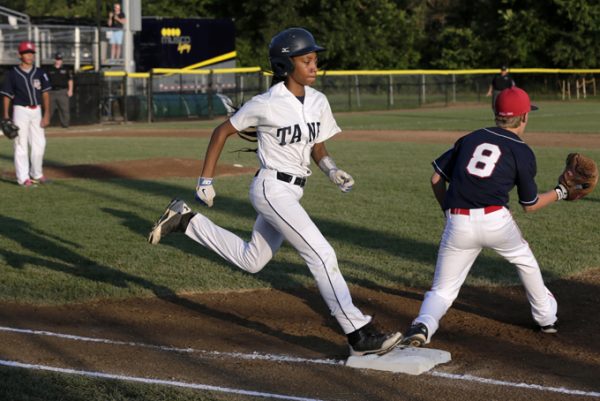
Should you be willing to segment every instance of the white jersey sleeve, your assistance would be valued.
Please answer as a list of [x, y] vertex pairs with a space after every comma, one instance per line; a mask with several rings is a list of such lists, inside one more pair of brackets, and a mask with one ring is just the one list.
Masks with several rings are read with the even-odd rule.
[[264, 100], [264, 96], [259, 95], [254, 97], [243, 105], [234, 115], [230, 117], [230, 122], [238, 131], [242, 131], [250, 127], [256, 127], [260, 125], [262, 121], [264, 121], [266, 113], [268, 112], [268, 105]]
[[314, 142], [320, 143], [325, 141], [341, 131], [341, 128], [337, 124], [336, 120], [333, 116], [331, 108], [329, 103], [326, 97], [322, 95], [323, 100], [321, 117], [320, 118], [320, 130], [319, 135]]

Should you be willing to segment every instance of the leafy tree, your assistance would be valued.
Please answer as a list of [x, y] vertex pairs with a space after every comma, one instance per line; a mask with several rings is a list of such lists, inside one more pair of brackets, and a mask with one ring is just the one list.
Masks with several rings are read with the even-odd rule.
[[[230, 18], [235, 21], [237, 50], [239, 65], [256, 65], [269, 69], [268, 44], [273, 35], [285, 28], [293, 26], [307, 27], [328, 50], [322, 55], [321, 66], [330, 69], [459, 68], [496, 68], [506, 63], [514, 67], [560, 67], [597, 68], [600, 64], [600, 0], [297, 0], [293, 2], [277, 0], [246, 0], [242, 2], [215, 0], [143, 0], [142, 11], [144, 16]], [[3, 6], [37, 17], [47, 16], [96, 19], [96, 0], [2, 0]], [[112, 6], [113, 0], [101, 0], [103, 24]]]

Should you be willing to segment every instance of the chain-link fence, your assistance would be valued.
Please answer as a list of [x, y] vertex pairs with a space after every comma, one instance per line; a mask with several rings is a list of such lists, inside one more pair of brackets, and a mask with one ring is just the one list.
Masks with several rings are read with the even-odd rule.
[[[216, 69], [202, 70], [155, 69], [150, 73], [96, 72], [80, 72], [75, 75], [75, 92], [71, 102], [72, 124], [84, 124], [113, 121], [142, 121], [146, 122], [179, 119], [210, 118], [231, 112], [230, 105], [239, 106], [252, 97], [267, 90], [272, 77], [257, 67], [249, 68]], [[321, 73], [314, 87], [326, 94], [334, 112], [347, 111], [399, 109], [432, 106], [447, 106], [464, 103], [473, 104], [491, 103], [491, 99], [485, 96], [496, 70], [484, 70], [471, 73], [446, 71], [441, 72], [425, 71], [329, 71]], [[517, 85], [527, 90], [535, 101], [546, 100], [600, 100], [597, 90], [600, 76], [600, 70], [526, 70], [511, 72]]]

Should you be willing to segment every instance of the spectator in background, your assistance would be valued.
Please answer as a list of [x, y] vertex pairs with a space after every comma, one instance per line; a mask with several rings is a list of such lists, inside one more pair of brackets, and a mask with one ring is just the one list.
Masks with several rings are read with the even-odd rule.
[[118, 3], [114, 3], [114, 11], [109, 12], [108, 25], [109, 27], [118, 28], [120, 29], [111, 31], [110, 41], [111, 47], [111, 59], [120, 59], [123, 39], [123, 28], [126, 21], [125, 14], [121, 10], [121, 5]]
[[59, 117], [62, 128], [68, 128], [70, 121], [70, 109], [69, 100], [73, 95], [73, 71], [63, 65], [63, 55], [60, 53], [55, 53], [55, 64], [48, 69], [48, 76], [49, 76], [52, 88], [50, 94], [50, 119], [54, 114], [54, 112], [58, 110]]
[[495, 113], [496, 109], [495, 108], [496, 100], [501, 91], [515, 86], [515, 83], [509, 73], [508, 67], [504, 64], [501, 68], [500, 74], [495, 76], [492, 81], [487, 92], [486, 96], [492, 96], [492, 109]]

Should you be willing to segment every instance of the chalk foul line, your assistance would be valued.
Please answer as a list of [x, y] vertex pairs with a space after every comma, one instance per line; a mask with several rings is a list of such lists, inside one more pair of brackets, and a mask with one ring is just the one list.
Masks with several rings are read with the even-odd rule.
[[175, 387], [190, 389], [216, 392], [268, 398], [295, 401], [324, 401], [319, 399], [301, 397], [270, 393], [246, 390], [215, 386], [203, 384], [182, 382], [178, 381], [154, 379], [149, 378], [112, 374], [101, 372], [77, 370], [40, 365], [28, 364], [12, 361], [0, 360], [0, 366], [52, 372], [66, 374], [81, 376], [90, 378], [114, 380], [150, 384], [165, 385]]
[[[220, 358], [220, 357], [247, 360], [262, 360], [278, 362], [335, 365], [343, 366], [345, 361], [341, 360], [327, 359], [314, 359], [272, 354], [226, 352], [199, 350], [191, 348], [181, 348], [168, 346], [164, 346], [135, 342], [122, 341], [73, 335], [40, 330], [34, 330], [0, 326], [0, 331], [32, 335], [47, 336], [77, 341], [91, 342], [98, 343], [145, 348], [169, 352], [186, 353], [196, 353], [207, 357]], [[452, 374], [433, 370], [424, 374], [454, 380], [460, 380], [499, 386], [511, 387], [550, 392], [591, 397], [600, 398], [600, 392], [571, 389], [560, 387], [550, 387], [534, 384], [512, 382], [478, 377], [467, 374]], [[286, 398], [289, 399], [299, 399], [306, 400], [302, 398]]]

